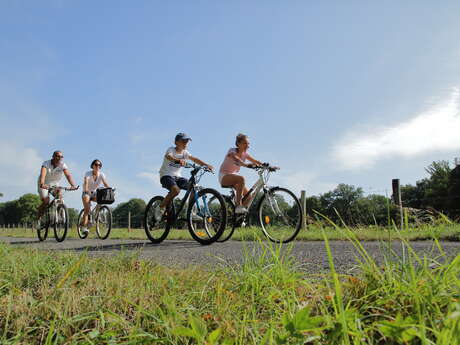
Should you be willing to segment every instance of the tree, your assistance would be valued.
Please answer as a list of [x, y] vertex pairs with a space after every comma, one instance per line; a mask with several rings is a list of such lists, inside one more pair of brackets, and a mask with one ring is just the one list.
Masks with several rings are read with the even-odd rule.
[[321, 195], [320, 200], [321, 207], [327, 217], [337, 224], [341, 224], [342, 219], [347, 225], [357, 224], [356, 213], [356, 207], [355, 203], [361, 198], [363, 197], [363, 191], [361, 187], [357, 187], [345, 184], [339, 184], [334, 190]]
[[452, 170], [449, 165], [449, 161], [437, 161], [432, 163], [425, 169], [430, 176], [428, 182], [426, 186], [425, 195], [425, 199], [423, 204], [426, 206], [430, 206], [440, 211], [446, 212], [448, 209], [448, 202], [449, 184], [451, 172]]
[[37, 216], [37, 212], [38, 208], [41, 203], [41, 201], [38, 195], [28, 193], [22, 196], [18, 199], [16, 204], [17, 210], [19, 214], [19, 223], [31, 223], [35, 220]]
[[135, 228], [141, 228], [143, 224], [143, 220], [146, 204], [143, 199], [133, 198], [127, 202], [119, 204], [113, 211], [113, 215], [114, 223], [119, 226], [124, 227], [128, 227], [128, 215], [131, 211], [131, 226]]

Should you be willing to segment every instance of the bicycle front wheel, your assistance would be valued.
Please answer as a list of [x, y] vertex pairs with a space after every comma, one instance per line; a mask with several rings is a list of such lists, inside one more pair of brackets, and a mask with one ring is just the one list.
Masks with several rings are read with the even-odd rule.
[[83, 228], [82, 226], [84, 210], [82, 209], [79, 214], [77, 224], [77, 232], [80, 238], [83, 239], [84, 239], [88, 236], [89, 232], [83, 232]]
[[164, 214], [162, 218], [158, 220], [155, 217], [155, 211], [160, 205], [165, 198], [162, 196], [156, 196], [151, 199], [146, 207], [144, 215], [144, 228], [147, 236], [149, 240], [153, 243], [161, 243], [168, 236], [170, 229], [170, 223], [168, 214]]
[[199, 190], [196, 200], [192, 203], [190, 201], [187, 213], [187, 221], [189, 231], [193, 239], [203, 245], [207, 245], [212, 243], [219, 239], [225, 229], [227, 219], [225, 202], [221, 194], [216, 190], [209, 188]]
[[48, 233], [48, 231], [50, 224], [49, 210], [47, 209], [44, 215], [42, 215], [37, 223], [37, 233], [39, 240], [39, 241], [43, 241], [47, 239]]
[[300, 202], [296, 196], [292, 192], [287, 189], [278, 187], [274, 187], [264, 194], [259, 202], [258, 211], [258, 218], [263, 232], [267, 238], [276, 243], [286, 243], [292, 241], [297, 235], [300, 230], [302, 223], [302, 214]]
[[69, 221], [68, 216], [68, 212], [67, 207], [63, 204], [59, 204], [56, 208], [56, 212], [54, 226], [54, 230], [55, 238], [57, 242], [61, 242], [65, 240], [68, 230]]
[[97, 215], [96, 220], [96, 232], [98, 237], [103, 240], [107, 239], [110, 233], [112, 226], [112, 214], [108, 206], [101, 206]]

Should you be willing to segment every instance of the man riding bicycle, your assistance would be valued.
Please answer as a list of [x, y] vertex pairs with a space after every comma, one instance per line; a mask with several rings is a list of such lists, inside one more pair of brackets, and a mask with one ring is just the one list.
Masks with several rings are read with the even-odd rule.
[[[64, 157], [61, 151], [55, 151], [53, 154], [52, 159], [46, 161], [42, 163], [40, 175], [38, 179], [38, 193], [40, 197], [42, 202], [38, 209], [37, 220], [39, 220], [44, 213], [50, 201], [49, 195], [49, 191], [50, 187], [59, 186], [59, 183], [62, 178], [62, 175], [65, 175], [67, 180], [71, 186], [72, 189], [76, 189], [79, 187], [76, 186], [71, 174], [63, 160]], [[58, 191], [59, 198], [62, 192]]]

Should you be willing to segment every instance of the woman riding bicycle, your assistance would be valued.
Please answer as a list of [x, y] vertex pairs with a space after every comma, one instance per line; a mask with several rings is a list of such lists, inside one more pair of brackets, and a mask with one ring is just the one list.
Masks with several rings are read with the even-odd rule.
[[[247, 167], [251, 165], [245, 163], [247, 159], [252, 163], [258, 165], [262, 165], [262, 162], [258, 161], [248, 154], [249, 143], [248, 136], [240, 133], [236, 137], [236, 148], [229, 149], [222, 164], [221, 165], [219, 173], [219, 181], [222, 187], [231, 187], [236, 190], [235, 211], [237, 213], [246, 213], [247, 211], [246, 207], [250, 201], [252, 197], [251, 195], [246, 195], [249, 192], [245, 185], [245, 180], [243, 176], [237, 174], [239, 171], [241, 166]], [[242, 200], [245, 195], [246, 197], [242, 203]]]
[[84, 208], [84, 212], [82, 224], [81, 224], [83, 233], [88, 233], [88, 216], [90, 212], [91, 205], [91, 201], [96, 201], [96, 192], [102, 185], [109, 188], [105, 175], [101, 170], [102, 168], [102, 164], [100, 160], [96, 159], [92, 161], [90, 166], [92, 170], [86, 172], [84, 177], [83, 186], [82, 200]]

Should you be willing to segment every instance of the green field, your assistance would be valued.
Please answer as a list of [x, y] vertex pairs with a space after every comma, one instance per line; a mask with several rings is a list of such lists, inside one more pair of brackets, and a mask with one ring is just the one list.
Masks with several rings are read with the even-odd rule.
[[[399, 236], [410, 241], [415, 240], [423, 240], [434, 239], [456, 241], [460, 241], [460, 224], [454, 223], [450, 223], [433, 226], [428, 225], [415, 228], [409, 227], [402, 231], [396, 231], [395, 228], [373, 227], [365, 227], [351, 228], [351, 230], [359, 240], [365, 241], [372, 240], [386, 240], [393, 239]], [[343, 232], [333, 227], [322, 227], [318, 225], [310, 225], [307, 230], [301, 230], [296, 240], [304, 240], [323, 241], [323, 230], [329, 240], [337, 240], [346, 239]], [[109, 238], [114, 239], [147, 239], [143, 229], [132, 229], [129, 231], [126, 229], [113, 229]], [[236, 229], [232, 239], [237, 240], [253, 240], [263, 235], [260, 227], [249, 227], [251, 228]], [[31, 229], [24, 229], [20, 228], [10, 229], [0, 229], [0, 236], [25, 237], [37, 237], [35, 232]], [[170, 232], [168, 239], [186, 240], [192, 240], [188, 230], [183, 229], [181, 230], [174, 230]], [[68, 238], [78, 238], [76, 227], [69, 230]], [[93, 228], [88, 238], [96, 238], [95, 231]], [[49, 236], [53, 236], [51, 228]]]
[[344, 236], [348, 236], [365, 259], [361, 264], [361, 273], [353, 276], [336, 274], [329, 250], [330, 273], [322, 275], [307, 275], [299, 271], [288, 256], [280, 256], [278, 249], [267, 242], [260, 243], [264, 253], [259, 257], [247, 255], [243, 266], [220, 268], [213, 272], [197, 267], [182, 269], [171, 269], [138, 259], [136, 255], [121, 254], [115, 257], [94, 258], [69, 253], [49, 252], [0, 244], [0, 344], [9, 344], [268, 344], [428, 344], [451, 345], [460, 344], [460, 254], [456, 258], [438, 257], [434, 261], [417, 256], [406, 241], [406, 255], [396, 262], [388, 260], [380, 267], [369, 257], [351, 232], [344, 229]]

